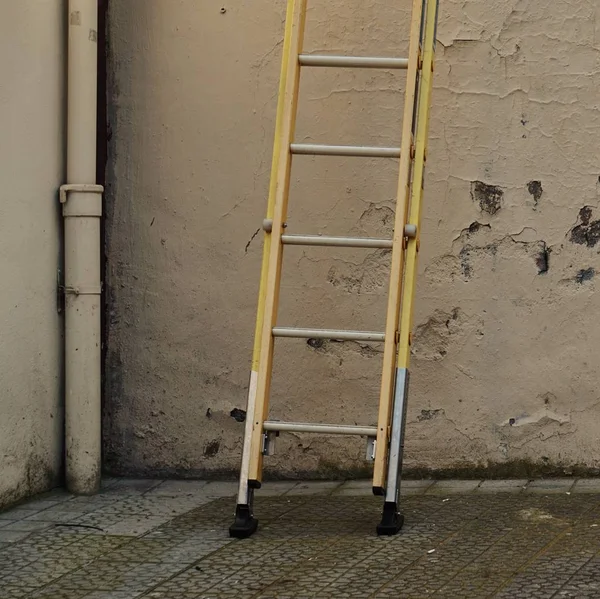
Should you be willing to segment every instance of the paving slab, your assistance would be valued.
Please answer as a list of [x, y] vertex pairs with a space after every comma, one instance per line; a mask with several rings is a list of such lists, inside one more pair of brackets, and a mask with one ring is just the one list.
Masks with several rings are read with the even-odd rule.
[[434, 480], [425, 479], [421, 480], [402, 480], [400, 485], [400, 489], [401, 495], [417, 495], [425, 493], [431, 486], [435, 484]]
[[480, 485], [482, 481], [478, 480], [439, 480], [427, 488], [426, 494], [435, 495], [462, 493], [467, 493], [475, 491]]
[[572, 489], [573, 493], [600, 493], [600, 478], [594, 478], [590, 479], [578, 479]]
[[284, 496], [309, 495], [327, 495], [333, 493], [335, 490], [343, 485], [343, 481], [312, 481], [305, 483], [300, 483], [294, 486], [294, 487], [284, 494]]
[[219, 497], [232, 496], [236, 494], [238, 489], [238, 485], [237, 482], [229, 481], [214, 481], [209, 483], [203, 488], [203, 492], [206, 496], [215, 497]]
[[5, 527], [0, 530], [0, 543], [11, 543], [22, 540], [29, 536], [30, 532], [26, 531], [7, 531]]
[[529, 479], [507, 479], [505, 480], [484, 480], [476, 490], [477, 493], [519, 493], [523, 492], [530, 482]]
[[145, 494], [152, 496], [156, 495], [161, 496], [178, 496], [190, 494], [195, 494], [204, 490], [208, 483], [207, 481], [197, 480], [166, 480], [148, 490]]
[[31, 516], [39, 512], [36, 510], [29, 510], [22, 507], [17, 507], [3, 511], [0, 511], [0, 521], [5, 520], [17, 521]]
[[111, 495], [116, 494], [135, 495], [147, 492], [161, 485], [164, 480], [158, 479], [136, 479], [124, 478], [109, 481], [107, 485], [103, 485], [101, 492]]
[[260, 497], [277, 496], [281, 495], [289, 491], [295, 487], [299, 484], [297, 481], [274, 481], [270, 482], [264, 482], [259, 490], [257, 490], [255, 494]]
[[350, 496], [368, 496], [372, 495], [372, 480], [358, 480], [356, 481], [347, 481], [336, 488], [331, 492], [335, 495]]
[[571, 491], [575, 484], [575, 479], [563, 478], [558, 479], [542, 479], [531, 481], [525, 490], [526, 493], [534, 493], [538, 494], [551, 493], [567, 493]]
[[[35, 599], [236, 599], [370, 598], [421, 599], [430, 596], [452, 599], [566, 597], [600, 597], [600, 488], [594, 493], [592, 482], [561, 480], [534, 481], [526, 486], [541, 490], [522, 492], [523, 481], [403, 481], [404, 489], [416, 491], [403, 497], [401, 504], [406, 523], [398, 536], [378, 538], [374, 529], [381, 516], [382, 498], [371, 496], [370, 481], [277, 482], [264, 484], [265, 495], [256, 494], [255, 511], [260, 523], [258, 532], [248, 540], [234, 540], [227, 535], [235, 503], [231, 483], [181, 484], [149, 486], [147, 481], [111, 481], [111, 487], [121, 489], [108, 501], [68, 499], [60, 506], [38, 511], [25, 504], [0, 530], [0, 599], [16, 598]], [[68, 522], [29, 519], [45, 512], [68, 514]], [[212, 494], [224, 493], [223, 497], [209, 497], [204, 490], [212, 484]], [[94, 511], [81, 512], [81, 505], [93, 505]]]

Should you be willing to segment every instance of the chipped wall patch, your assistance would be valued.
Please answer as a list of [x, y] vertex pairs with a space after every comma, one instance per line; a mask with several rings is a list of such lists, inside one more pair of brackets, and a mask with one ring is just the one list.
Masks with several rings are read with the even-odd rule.
[[244, 409], [235, 408], [231, 410], [230, 415], [232, 418], [238, 422], [245, 422], [247, 413]]
[[538, 205], [540, 199], [541, 199], [543, 192], [541, 181], [536, 180], [528, 181], [527, 189], [530, 194], [534, 200], [534, 210]]
[[204, 449], [204, 457], [211, 458], [216, 456], [219, 450], [220, 446], [220, 442], [217, 440], [213, 440], [206, 445]]
[[592, 208], [589, 206], [584, 206], [579, 212], [579, 218], [580, 224], [576, 225], [570, 232], [570, 241], [580, 245], [585, 245], [588, 247], [594, 247], [600, 240], [600, 219], [592, 220]]
[[546, 408], [543, 408], [532, 414], [523, 414], [508, 418], [501, 424], [504, 426], [518, 427], [528, 425], [543, 425], [552, 422], [556, 422], [560, 424], [564, 424], [570, 422], [570, 416], [566, 414], [561, 415]]
[[538, 274], [546, 274], [549, 269], [550, 250], [547, 246], [545, 242], [539, 242], [543, 244], [540, 250], [535, 259], [536, 265], [538, 269]]
[[478, 203], [481, 210], [491, 215], [495, 214], [501, 209], [502, 205], [504, 192], [500, 187], [484, 183], [480, 181], [473, 181], [471, 184], [471, 196], [473, 200]]
[[595, 269], [591, 267], [589, 268], [579, 270], [575, 277], [575, 281], [579, 284], [583, 284], [584, 282], [589, 281], [593, 279], [595, 275]]

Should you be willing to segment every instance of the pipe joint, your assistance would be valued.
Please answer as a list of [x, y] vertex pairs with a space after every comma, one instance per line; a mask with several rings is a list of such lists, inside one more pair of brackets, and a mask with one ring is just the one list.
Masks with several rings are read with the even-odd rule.
[[[91, 184], [64, 184], [59, 189], [59, 198], [63, 208], [63, 217], [102, 217], [102, 196], [104, 189], [103, 185]], [[70, 192], [75, 195], [69, 195]]]

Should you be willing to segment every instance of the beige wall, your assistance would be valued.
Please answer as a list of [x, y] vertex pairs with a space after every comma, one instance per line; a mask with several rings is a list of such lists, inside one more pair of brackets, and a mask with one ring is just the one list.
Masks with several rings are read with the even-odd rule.
[[57, 482], [61, 463], [62, 434], [61, 381], [61, 321], [56, 309], [56, 280], [59, 261], [60, 234], [57, 189], [62, 182], [63, 160], [63, 30], [64, 6], [60, 0], [21, 0], [0, 3], [0, 127], [3, 136], [0, 145], [0, 180], [2, 186], [0, 208], [0, 507], [30, 494], [44, 490]]
[[[600, 296], [596, 294], [600, 229], [599, 9], [593, 3], [442, 0], [427, 179], [406, 454], [407, 467], [458, 473], [486, 467], [494, 474], [597, 469], [600, 459], [600, 397], [597, 368], [600, 339]], [[107, 229], [109, 312], [105, 445], [107, 467], [114, 472], [199, 474], [236, 471], [239, 463], [243, 425], [229, 414], [245, 407], [261, 249], [260, 227], [266, 202], [284, 12], [284, 1], [197, 2], [193, 0], [128, 0], [109, 5], [109, 105], [111, 129]], [[317, 349], [299, 340], [277, 343], [272, 416], [282, 419], [374, 424], [381, 356], [379, 346], [328, 342]], [[280, 324], [378, 329], [383, 325], [389, 256], [383, 251], [286, 249]], [[293, 173], [290, 232], [371, 235], [391, 232], [396, 165], [385, 161], [298, 158]], [[398, 143], [402, 77], [391, 73], [315, 70], [303, 77], [297, 140], [386, 145]], [[403, 55], [409, 2], [314, 1], [309, 12], [307, 50], [337, 53]], [[284, 435], [267, 467], [282, 475], [326, 476], [364, 471], [362, 440]]]

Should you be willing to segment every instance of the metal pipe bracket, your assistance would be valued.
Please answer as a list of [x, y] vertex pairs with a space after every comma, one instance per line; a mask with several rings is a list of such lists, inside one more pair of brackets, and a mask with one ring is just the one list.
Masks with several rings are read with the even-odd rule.
[[[104, 192], [104, 186], [96, 184], [62, 184], [59, 189], [59, 200], [63, 207], [63, 217], [102, 217], [102, 195]], [[68, 201], [70, 192], [84, 195], [79, 196], [76, 200], [72, 199]]]

